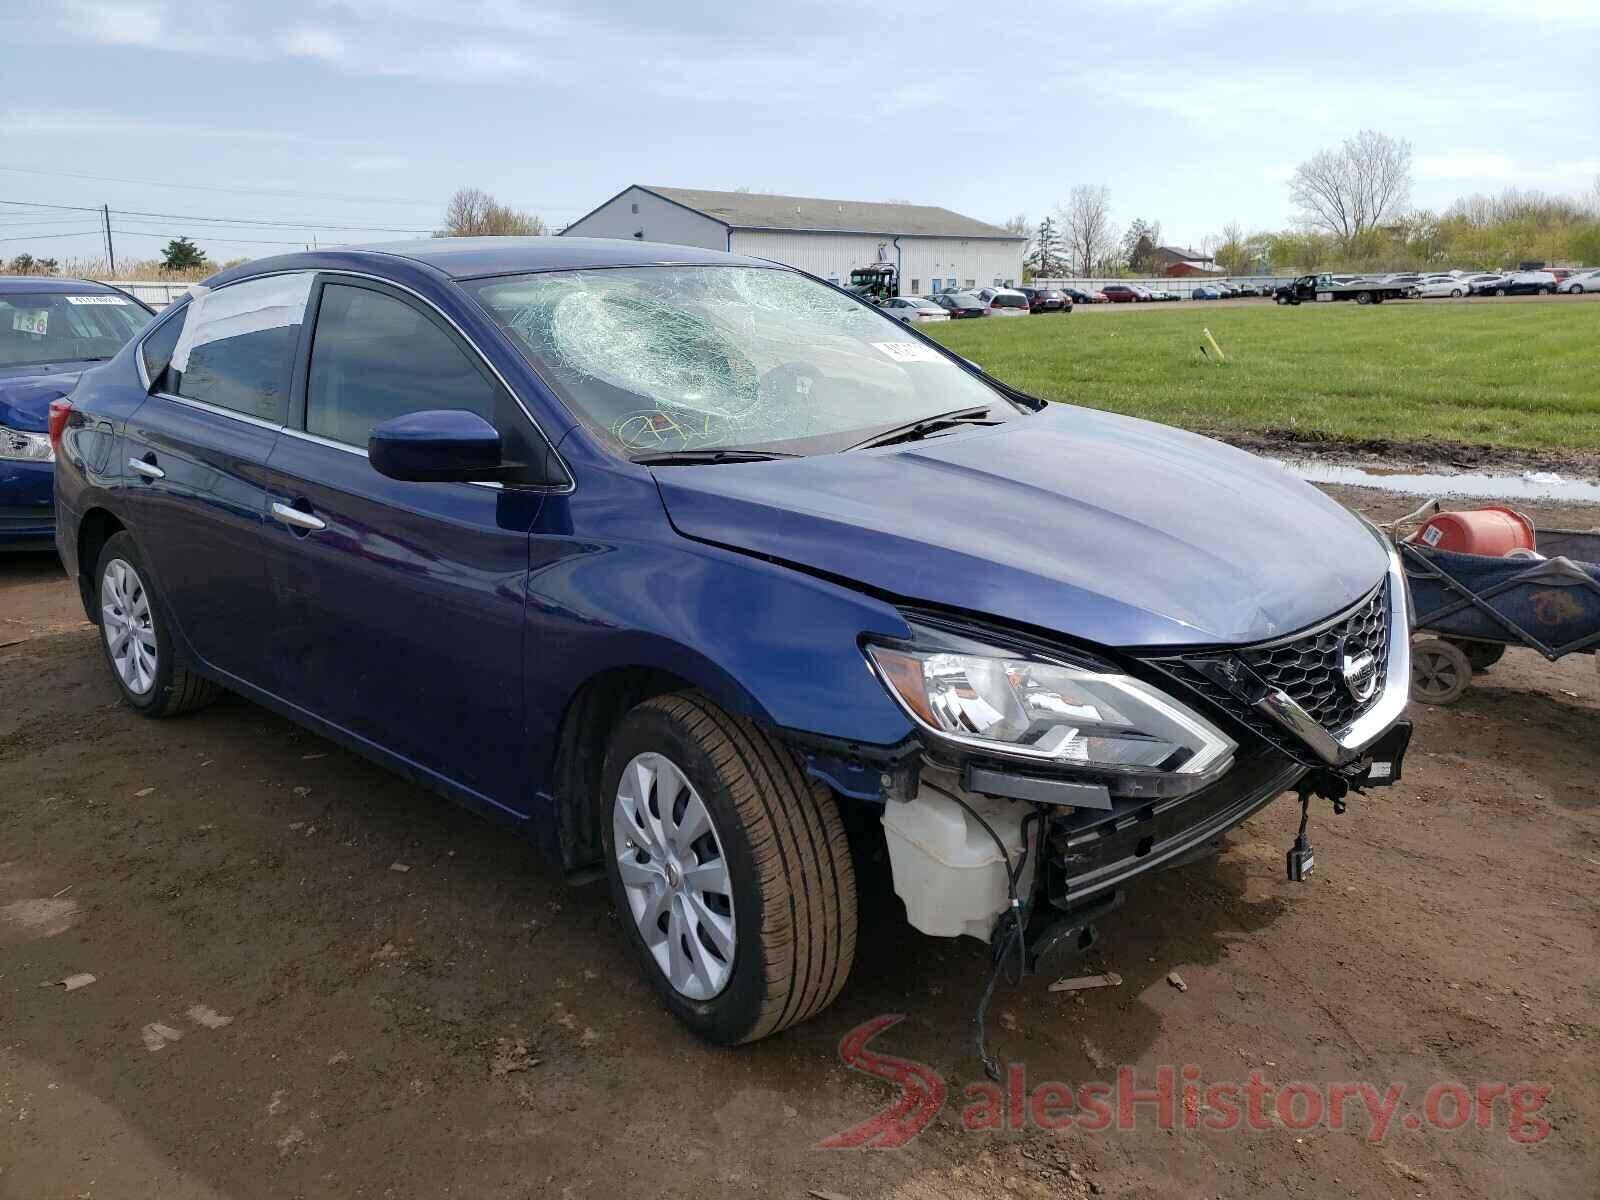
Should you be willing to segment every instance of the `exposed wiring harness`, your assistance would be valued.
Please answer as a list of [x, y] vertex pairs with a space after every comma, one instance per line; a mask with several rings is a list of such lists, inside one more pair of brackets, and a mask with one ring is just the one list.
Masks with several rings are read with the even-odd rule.
[[1029, 859], [1033, 836], [1030, 825], [1036, 830], [1043, 825], [1044, 811], [1037, 805], [1021, 822], [1022, 848], [1014, 867], [1008, 848], [987, 820], [970, 804], [954, 793], [924, 778], [921, 785], [957, 803], [979, 824], [994, 842], [1001, 855], [1006, 870], [1009, 907], [1009, 919], [1001, 937], [992, 948], [994, 965], [979, 1002], [975, 1018], [977, 1050], [989, 1079], [1000, 1081], [999, 1059], [988, 1051], [985, 1026], [988, 1007], [1013, 943], [1018, 946], [1018, 972], [1012, 983], [1019, 982], [1028, 971], [1027, 926], [1032, 907], [1032, 896], [1025, 902], [1018, 896], [1018, 889]]

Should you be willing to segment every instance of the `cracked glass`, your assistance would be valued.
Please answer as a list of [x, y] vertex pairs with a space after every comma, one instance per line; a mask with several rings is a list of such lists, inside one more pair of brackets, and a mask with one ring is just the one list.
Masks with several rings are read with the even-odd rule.
[[679, 450], [758, 449], [792, 453], [832, 452], [881, 430], [960, 409], [997, 406], [1013, 414], [1010, 403], [947, 356], [870, 307], [793, 272], [767, 268], [658, 266], [540, 273], [468, 284], [486, 310], [523, 348], [531, 363], [585, 426], [622, 455]]

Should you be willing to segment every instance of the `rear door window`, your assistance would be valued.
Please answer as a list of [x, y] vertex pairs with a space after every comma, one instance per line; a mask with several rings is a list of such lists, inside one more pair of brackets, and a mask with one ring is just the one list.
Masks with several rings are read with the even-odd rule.
[[372, 427], [396, 416], [424, 410], [451, 409], [471, 411], [504, 428], [496, 419], [501, 390], [491, 381], [453, 337], [418, 308], [387, 293], [359, 286], [328, 282], [324, 286], [316, 324], [307, 383], [305, 426], [308, 433], [365, 448]]
[[197, 289], [186, 313], [167, 374], [171, 388], [177, 395], [276, 424], [285, 421], [294, 361], [312, 279], [311, 273], [295, 273], [245, 281], [215, 290]]

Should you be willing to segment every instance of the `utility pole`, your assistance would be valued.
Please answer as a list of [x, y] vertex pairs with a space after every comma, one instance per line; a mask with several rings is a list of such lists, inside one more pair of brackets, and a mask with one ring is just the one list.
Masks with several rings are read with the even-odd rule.
[[113, 240], [109, 217], [109, 206], [103, 204], [104, 232], [110, 274], [115, 278], [116, 270]]

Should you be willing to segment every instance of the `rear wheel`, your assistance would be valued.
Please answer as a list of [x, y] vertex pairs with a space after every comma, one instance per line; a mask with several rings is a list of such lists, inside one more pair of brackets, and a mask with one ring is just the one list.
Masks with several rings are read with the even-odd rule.
[[1355, 299], [1357, 304], [1362, 305], [1366, 305], [1371, 303], [1373, 298], [1371, 293], [1364, 291], [1358, 293]]
[[1505, 297], [1507, 294], [1506, 288], [1496, 288], [1493, 294], [1497, 297]]
[[670, 1011], [698, 1035], [718, 1045], [754, 1041], [813, 1016], [834, 1000], [851, 969], [856, 939], [856, 882], [844, 827], [832, 792], [807, 778], [792, 754], [750, 722], [731, 716], [697, 693], [682, 693], [654, 698], [631, 711], [618, 727], [607, 754], [601, 799], [607, 808], [601, 823], [608, 879], [633, 954]]
[[106, 541], [96, 567], [96, 593], [102, 648], [124, 700], [143, 716], [164, 717], [177, 715], [208, 704], [220, 694], [218, 686], [178, 664], [167, 613], [149, 584], [151, 574], [130, 534], [123, 530]]
[[1451, 290], [1450, 294], [1452, 298], [1460, 298], [1463, 293], [1459, 288]]
[[1458, 647], [1442, 639], [1431, 638], [1417, 642], [1412, 648], [1412, 692], [1416, 699], [1428, 704], [1443, 705], [1454, 702], [1463, 692], [1471, 679], [1472, 667], [1468, 658]]

